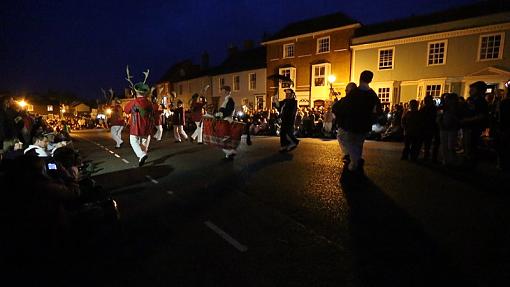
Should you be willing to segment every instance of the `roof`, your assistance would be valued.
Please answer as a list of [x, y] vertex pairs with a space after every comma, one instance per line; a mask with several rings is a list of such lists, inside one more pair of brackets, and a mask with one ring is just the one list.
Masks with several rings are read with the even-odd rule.
[[209, 73], [211, 75], [216, 75], [225, 74], [257, 69], [266, 68], [266, 47], [258, 47], [251, 49], [233, 52], [222, 64], [210, 70]]
[[394, 31], [431, 25], [454, 21], [489, 15], [499, 13], [510, 11], [510, 4], [505, 0], [491, 0], [487, 1], [483, 1], [470, 5], [455, 7], [444, 11], [421, 15], [395, 20], [364, 26], [355, 31], [355, 37], [359, 37], [377, 34]]
[[322, 31], [337, 28], [355, 24], [359, 24], [359, 22], [340, 12], [337, 13], [326, 15], [297, 22], [291, 23], [275, 34], [264, 40], [264, 42], [267, 42], [286, 38], [310, 33]]
[[176, 82], [184, 80], [195, 77], [195, 75], [201, 72], [200, 65], [193, 64], [192, 60], [188, 59], [177, 63], [170, 67], [165, 73], [162, 78], [158, 81], [159, 83], [167, 81], [170, 82]]

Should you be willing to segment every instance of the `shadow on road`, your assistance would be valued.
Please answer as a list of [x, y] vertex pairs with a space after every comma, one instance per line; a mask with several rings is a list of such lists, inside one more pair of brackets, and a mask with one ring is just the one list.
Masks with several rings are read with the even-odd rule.
[[157, 166], [146, 166], [138, 168], [127, 169], [99, 175], [92, 177], [96, 182], [107, 190], [111, 190], [138, 184], [144, 182], [148, 182], [147, 175], [154, 179], [160, 178], [169, 175], [174, 169], [169, 165], [159, 165]]
[[420, 223], [395, 204], [383, 191], [370, 180], [360, 181], [354, 183], [346, 184], [341, 184], [346, 196], [350, 209], [349, 224], [358, 271], [359, 280], [363, 286], [433, 286], [439, 283], [468, 286], [460, 277], [455, 267], [451, 265], [446, 254], [441, 252], [436, 244], [428, 237]]
[[204, 149], [200, 147], [196, 147], [192, 148], [183, 150], [179, 150], [178, 152], [168, 154], [164, 156], [149, 162], [152, 166], [162, 164], [166, 162], [166, 160], [175, 156], [178, 156], [186, 154], [192, 154], [200, 151]]

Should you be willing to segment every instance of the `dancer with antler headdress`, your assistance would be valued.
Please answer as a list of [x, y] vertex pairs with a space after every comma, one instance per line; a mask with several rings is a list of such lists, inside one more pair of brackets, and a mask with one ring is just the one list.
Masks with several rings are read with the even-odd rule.
[[152, 102], [146, 98], [150, 95], [152, 90], [146, 82], [149, 74], [149, 70], [143, 73], [145, 77], [144, 81], [134, 84], [131, 79], [133, 78], [129, 72], [129, 68], [126, 67], [127, 78], [126, 79], [129, 83], [131, 88], [137, 96], [127, 104], [124, 109], [124, 112], [131, 115], [130, 120], [130, 143], [135, 153], [139, 160], [139, 167], [143, 166], [147, 158], [147, 154], [151, 133], [154, 126], [154, 112]]

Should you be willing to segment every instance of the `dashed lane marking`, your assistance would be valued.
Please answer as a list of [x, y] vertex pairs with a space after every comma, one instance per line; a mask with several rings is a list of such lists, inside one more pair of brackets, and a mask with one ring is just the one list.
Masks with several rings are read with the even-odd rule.
[[244, 245], [239, 242], [233, 238], [228, 234], [213, 223], [209, 221], [205, 221], [204, 224], [209, 228], [219, 235], [222, 238], [230, 244], [239, 251], [241, 252], [245, 252], [249, 249]]
[[124, 159], [122, 159], [123, 162], [127, 164], [131, 163], [127, 160], [125, 159]]
[[146, 178], [152, 182], [152, 183], [156, 184], [160, 183], [159, 182], [151, 177], [152, 176], [147, 175]]
[[173, 195], [174, 194], [173, 191], [167, 191], [166, 193], [169, 195]]
[[114, 154], [115, 157], [120, 158], [120, 155], [116, 154]]

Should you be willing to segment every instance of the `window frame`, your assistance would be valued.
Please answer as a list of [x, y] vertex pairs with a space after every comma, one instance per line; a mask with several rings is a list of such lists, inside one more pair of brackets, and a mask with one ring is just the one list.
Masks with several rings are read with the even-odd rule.
[[[296, 57], [295, 56], [295, 43], [288, 43], [283, 45], [283, 59], [292, 58]], [[294, 47], [292, 49], [292, 56], [289, 56], [287, 53], [287, 47], [291, 47], [290, 46]]]
[[[483, 34], [479, 36], [478, 49], [477, 57], [477, 61], [482, 62], [487, 61], [491, 61], [502, 60], [503, 58], [504, 49], [505, 37], [505, 32], [499, 32], [495, 33]], [[497, 35], [501, 36], [498, 58], [485, 59], [481, 59], [482, 41], [483, 37], [499, 36]]]
[[[378, 71], [384, 71], [393, 70], [395, 67], [395, 47], [393, 46], [394, 47], [390, 47], [382, 48], [378, 49], [377, 58], [377, 63]], [[391, 50], [392, 52], [391, 64], [391, 68], [385, 68], [381, 69], [381, 51], [385, 51], [387, 50]]]
[[[255, 73], [249, 73], [248, 76], [248, 90], [253, 91], [257, 89], [257, 74]], [[252, 85], [252, 76], [254, 76], [254, 84], [252, 88]]]
[[[424, 99], [428, 94], [428, 87], [439, 86], [438, 96], [437, 97], [433, 96], [434, 100], [435, 99], [441, 98], [442, 92], [443, 94], [444, 86], [444, 85], [440, 83], [428, 83], [424, 84], [423, 91], [424, 92], [423, 97]], [[432, 92], [432, 89], [431, 90]]]
[[[448, 40], [441, 40], [439, 41], [428, 42], [427, 45], [427, 52], [426, 65], [429, 66], [439, 66], [444, 65], [447, 63], [448, 45]], [[439, 64], [433, 64], [435, 63], [430, 64], [429, 62], [431, 58], [430, 49], [431, 49], [431, 45], [437, 44], [441, 44], [439, 43], [444, 43], [443, 62]]]
[[218, 79], [219, 83], [219, 91], [221, 92], [222, 87], [225, 86], [225, 78], [223, 77], [221, 77]]
[[[239, 75], [233, 75], [232, 90], [235, 91], [239, 91], [240, 89], [241, 84], [240, 77]], [[236, 81], [237, 78], [237, 82]], [[236, 86], [237, 83], [237, 87]]]
[[[391, 105], [392, 99], [392, 88], [390, 87], [384, 86], [386, 87], [378, 87], [377, 91], [377, 95], [382, 105], [383, 103], [383, 105], [387, 104]], [[387, 97], [388, 101], [387, 102], [383, 102], [383, 98], [381, 96], [381, 90], [385, 90], [384, 93], [385, 97], [386, 95], [386, 89], [387, 91]]]
[[282, 72], [282, 71], [289, 70], [289, 77], [294, 83], [294, 85], [290, 85], [289, 87], [284, 87], [282, 81], [279, 81], [279, 89], [291, 88], [292, 87], [296, 85], [297, 71], [298, 70], [294, 67], [288, 67], [284, 68], [279, 68], [278, 72], [280, 76], [281, 75], [285, 75]]
[[[330, 53], [331, 51], [331, 37], [329, 36], [324, 36], [326, 37], [322, 37], [318, 38], [316, 44], [317, 42], [316, 49], [316, 54], [323, 54]], [[321, 52], [320, 49], [320, 41], [326, 39], [328, 39], [328, 51], [325, 51]]]
[[[327, 87], [328, 85], [328, 78], [330, 74], [331, 70], [331, 64], [329, 63], [324, 63], [320, 64], [312, 65], [312, 87]], [[324, 80], [324, 85], [316, 85], [316, 81], [315, 80], [321, 77], [317, 77], [315, 72], [316, 68], [319, 68], [324, 67], [324, 76], [323, 74]]]

